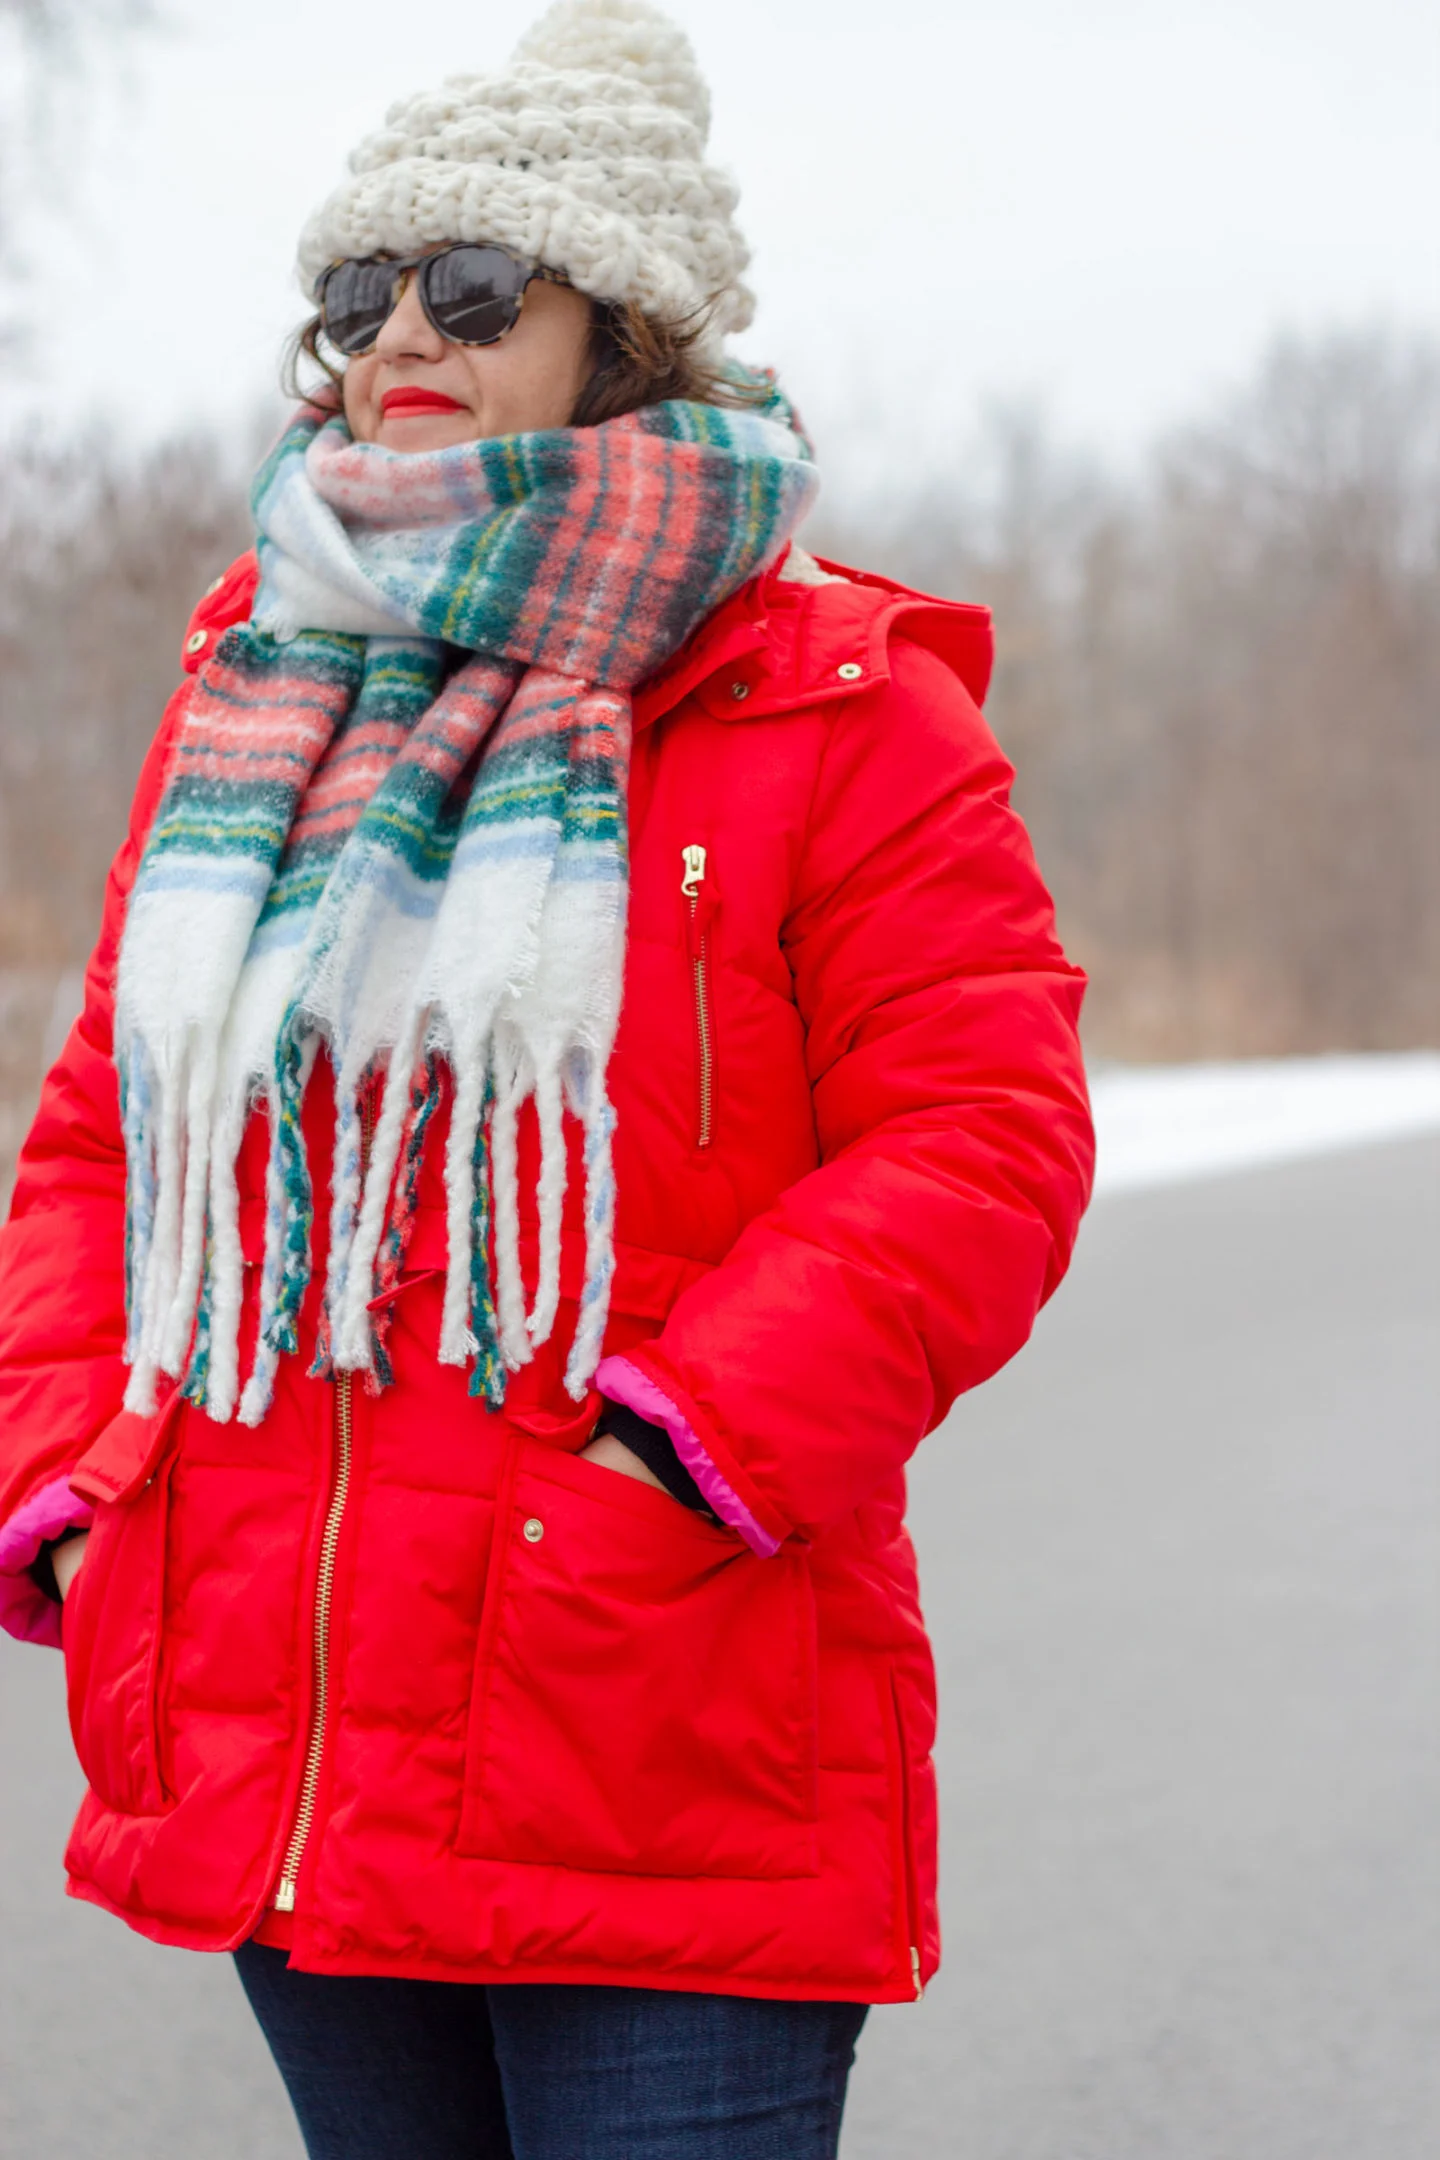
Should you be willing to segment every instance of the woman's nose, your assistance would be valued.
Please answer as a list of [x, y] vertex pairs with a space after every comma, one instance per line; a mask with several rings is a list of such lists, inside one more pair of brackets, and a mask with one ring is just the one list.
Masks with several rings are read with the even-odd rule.
[[402, 276], [400, 294], [377, 338], [375, 350], [379, 357], [394, 360], [406, 357], [439, 358], [446, 342], [430, 323], [420, 303], [417, 274], [407, 270]]

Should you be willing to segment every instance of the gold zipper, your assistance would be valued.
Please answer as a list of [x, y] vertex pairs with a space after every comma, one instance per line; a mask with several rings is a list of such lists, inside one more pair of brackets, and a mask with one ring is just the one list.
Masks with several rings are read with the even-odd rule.
[[[335, 1419], [336, 1451], [334, 1480], [324, 1525], [316, 1583], [313, 1630], [313, 1701], [311, 1726], [298, 1805], [273, 1902], [276, 1912], [292, 1912], [295, 1907], [298, 1874], [313, 1824], [325, 1746], [329, 1699], [330, 1632], [337, 1551], [350, 1488], [353, 1446], [353, 1374], [342, 1371], [335, 1376]], [[362, 1177], [368, 1160], [374, 1125], [373, 1106], [368, 1091], [362, 1101]]]
[[921, 1976], [921, 1965], [919, 1946], [911, 1945], [910, 1952], [912, 1983], [914, 1987], [916, 2001], [923, 1999], [924, 1987]]
[[684, 872], [681, 890], [689, 905], [692, 929], [691, 947], [700, 1071], [699, 1082], [699, 1121], [697, 1145], [705, 1149], [711, 1144], [713, 1115], [713, 1043], [709, 1009], [707, 937], [705, 932], [698, 930], [699, 889], [706, 875], [707, 851], [703, 845], [689, 844], [682, 849]]

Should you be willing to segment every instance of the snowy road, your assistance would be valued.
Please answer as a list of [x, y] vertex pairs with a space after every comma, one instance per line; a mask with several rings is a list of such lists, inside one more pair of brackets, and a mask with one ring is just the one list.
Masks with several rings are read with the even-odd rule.
[[[963, 1405], [916, 1465], [913, 1510], [941, 1673], [947, 1967], [922, 2006], [874, 2014], [853, 2088], [845, 2160], [1428, 2160], [1440, 2147], [1440, 1950], [1435, 1933], [1440, 1772], [1437, 1483], [1440, 1142], [1425, 1136], [1152, 1190], [1112, 1190], [1091, 1215], [1074, 1272], [1020, 1363]], [[42, 2160], [297, 2160], [299, 2145], [226, 1963], [159, 1952], [59, 1896], [58, 1854], [77, 1794], [55, 1659], [6, 1645], [0, 1662], [0, 2154]]]
[[1072, 1272], [1023, 1359], [960, 1408], [916, 1461], [911, 1504], [940, 1673], [945, 1968], [921, 2006], [873, 2014], [853, 2088], [845, 2160], [1432, 2160], [1440, 2148], [1440, 1569], [1440, 1142], [1423, 1138], [1098, 1203]]

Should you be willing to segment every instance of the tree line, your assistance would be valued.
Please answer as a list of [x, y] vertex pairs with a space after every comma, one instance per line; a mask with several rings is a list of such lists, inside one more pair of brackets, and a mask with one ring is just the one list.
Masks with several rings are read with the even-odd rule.
[[1204, 419], [1171, 435], [1125, 480], [1085, 469], [1056, 449], [1033, 417], [993, 414], [963, 468], [907, 489], [871, 482], [870, 501], [843, 504], [822, 530], [833, 552], [933, 591], [993, 606], [998, 657], [988, 716], [1018, 771], [1017, 796], [1058, 903], [1062, 932], [1093, 975], [1087, 1022], [1091, 1046], [1113, 1057], [1173, 1058], [1401, 1047], [1440, 1042], [1440, 348], [1419, 339], [1378, 332], [1276, 344], [1250, 382]]
[[[1414, 1046], [1440, 1035], [1440, 352], [1423, 342], [1380, 333], [1278, 345], [1245, 389], [1120, 477], [1080, 466], [1025, 414], [993, 413], [966, 454], [908, 480], [901, 460], [834, 488], [805, 539], [822, 553], [995, 609], [998, 661], [988, 716], [1018, 772], [1017, 791], [1071, 949], [1092, 973], [1088, 1042], [1104, 1057], [1164, 1058]], [[12, 441], [0, 457], [0, 1101], [26, 1095], [94, 934], [107, 864], [122, 832], [132, 783], [172, 687], [188, 612], [207, 584], [249, 541], [245, 475], [253, 455], [194, 436], [126, 457], [98, 438], [59, 446]]]

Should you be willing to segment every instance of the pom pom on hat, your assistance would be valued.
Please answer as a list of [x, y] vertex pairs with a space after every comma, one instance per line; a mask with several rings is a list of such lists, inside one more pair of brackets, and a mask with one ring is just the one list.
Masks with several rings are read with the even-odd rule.
[[438, 92], [420, 93], [392, 105], [384, 125], [351, 153], [349, 175], [310, 219], [301, 237], [298, 269], [308, 292], [331, 261], [349, 255], [414, 253], [447, 240], [496, 242], [568, 276], [578, 289], [600, 300], [633, 300], [651, 317], [684, 317], [709, 309], [709, 350], [753, 318], [754, 300], [741, 278], [750, 254], [733, 218], [738, 194], [731, 179], [704, 159], [711, 110], [708, 92], [686, 33], [646, 0], [559, 0], [522, 39], [505, 72], [451, 77]]
[[689, 39], [681, 28], [644, 0], [559, 0], [519, 42], [514, 56], [517, 61], [533, 61], [548, 69], [625, 76], [637, 83], [655, 102], [670, 106], [690, 117], [704, 145], [710, 125], [710, 98]]

